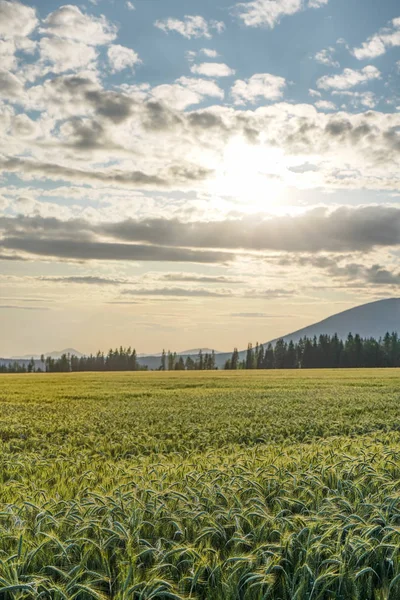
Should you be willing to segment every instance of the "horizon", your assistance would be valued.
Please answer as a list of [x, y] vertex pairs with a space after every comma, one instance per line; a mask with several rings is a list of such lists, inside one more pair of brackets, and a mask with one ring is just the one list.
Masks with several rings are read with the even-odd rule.
[[376, 300], [396, 298], [400, 283], [400, 8], [395, 0], [372, 3], [366, 12], [363, 0], [263, 0], [186, 3], [182, 0], [163, 2], [90, 0], [69, 4], [53, 0], [0, 0], [0, 281], [1, 357], [40, 355], [45, 348], [77, 348], [84, 354], [116, 346], [131, 346], [148, 356], [169, 347], [245, 349], [249, 340], [274, 340], [341, 312]]
[[[299, 334], [310, 339], [315, 336], [324, 335], [338, 335], [340, 339], [345, 339], [346, 335], [338, 333], [338, 330], [328, 332], [327, 330], [320, 329], [318, 334], [309, 334], [308, 331], [332, 320], [350, 313], [358, 312], [370, 306], [379, 304], [383, 302], [400, 301], [400, 297], [395, 297], [391, 298], [384, 298], [358, 306], [330, 315], [325, 319], [310, 324], [298, 330], [290, 332], [276, 338], [265, 341], [248, 341], [243, 347], [237, 346], [229, 350], [218, 350], [215, 348], [205, 347], [193, 348], [182, 350], [177, 350], [171, 346], [167, 346], [161, 350], [145, 353], [138, 351], [133, 345], [127, 346], [134, 350], [138, 358], [161, 358], [162, 354], [166, 352], [180, 356], [194, 356], [200, 352], [205, 353], [214, 353], [217, 355], [226, 355], [231, 354], [233, 350], [239, 349], [239, 353], [246, 353], [246, 348], [250, 343], [253, 347], [260, 346], [266, 346], [271, 343], [273, 344], [282, 339], [288, 341], [292, 339], [296, 340], [301, 338]], [[72, 347], [68, 347], [60, 350], [55, 350], [31, 354], [27, 353], [19, 356], [0, 356], [0, 359], [11, 360], [28, 360], [32, 358], [37, 361], [42, 356], [50, 356], [66, 354], [72, 356], [84, 356], [95, 355], [99, 352], [105, 353], [111, 348], [105, 349], [96, 349], [95, 351], [83, 352]], [[350, 329], [348, 333], [354, 335], [359, 335], [363, 339], [367, 339], [371, 337], [377, 340], [383, 338], [386, 333], [392, 334], [398, 329], [383, 326], [380, 335], [368, 335], [361, 333], [356, 329]], [[115, 349], [121, 346], [116, 344]]]

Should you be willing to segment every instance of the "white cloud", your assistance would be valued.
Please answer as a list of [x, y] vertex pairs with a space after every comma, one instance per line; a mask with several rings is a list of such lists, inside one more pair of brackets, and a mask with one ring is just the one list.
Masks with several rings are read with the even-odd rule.
[[7, 0], [0, 0], [0, 36], [7, 39], [16, 36], [27, 36], [31, 34], [38, 24], [38, 20], [36, 14], [36, 9], [16, 1], [11, 2]]
[[333, 102], [329, 101], [320, 100], [315, 103], [315, 105], [316, 107], [321, 110], [332, 111], [336, 110], [336, 106]]
[[353, 55], [359, 60], [374, 58], [383, 55], [389, 47], [395, 47], [400, 46], [400, 17], [392, 20], [391, 27], [383, 28], [377, 33], [370, 37], [359, 47], [352, 50]]
[[126, 7], [130, 10], [132, 11], [135, 10], [135, 5], [134, 7], [133, 3], [128, 0], [126, 3]]
[[346, 97], [349, 98], [352, 105], [357, 108], [361, 106], [372, 109], [376, 106], [377, 102], [376, 95], [372, 92], [366, 92], [344, 91], [333, 91], [332, 94], [336, 96]]
[[284, 78], [266, 73], [262, 74], [256, 74], [247, 80], [236, 80], [231, 90], [231, 94], [234, 99], [235, 104], [239, 105], [248, 102], [252, 103], [256, 102], [258, 98], [263, 98], [271, 101], [280, 99], [283, 95], [286, 82]]
[[214, 81], [197, 78], [181, 77], [175, 81], [180, 84], [193, 91], [204, 96], [208, 96], [215, 97], [220, 99], [224, 99], [224, 92]]
[[107, 53], [108, 59], [113, 72], [121, 71], [127, 68], [133, 69], [137, 64], [141, 63], [139, 56], [133, 49], [125, 47], [117, 44], [113, 44], [108, 48]]
[[190, 69], [192, 73], [209, 77], [221, 77], [230, 76], [235, 74], [235, 70], [223, 63], [203, 63], [199, 65], [193, 65]]
[[311, 97], [315, 97], [319, 98], [321, 97], [321, 93], [318, 91], [310, 88], [309, 90], [309, 94]]
[[161, 100], [170, 106], [178, 110], [183, 110], [191, 105], [200, 104], [207, 96], [217, 98], [222, 100], [224, 97], [224, 91], [213, 81], [202, 79], [181, 77], [173, 84], [166, 84], [157, 86], [151, 90], [151, 95], [157, 99]]
[[[41, 60], [43, 64], [49, 64], [52, 66], [47, 70], [56, 73], [61, 73], [70, 70], [81, 70], [87, 67], [96, 61], [98, 55], [94, 48], [84, 43], [56, 37], [42, 37], [39, 43], [40, 53]], [[46, 71], [44, 66], [41, 73], [43, 75]]]
[[311, 8], [319, 8], [328, 4], [329, 0], [308, 0], [308, 7]]
[[349, 68], [345, 69], [341, 74], [321, 77], [317, 82], [318, 87], [325, 90], [332, 89], [346, 90], [358, 85], [366, 83], [372, 80], [379, 79], [381, 75], [380, 71], [376, 67], [369, 65], [358, 71]]
[[320, 63], [321, 64], [337, 68], [341, 66], [339, 62], [334, 60], [332, 55], [335, 51], [334, 47], [330, 47], [325, 49], [324, 49], [317, 53], [315, 56], [316, 61]]
[[288, 15], [292, 15], [300, 11], [303, 7], [302, 0], [254, 0], [250, 2], [237, 4], [236, 7], [239, 18], [243, 21], [245, 25], [253, 27], [262, 26], [266, 25], [272, 28], [279, 23], [282, 17]]
[[153, 97], [164, 102], [166, 104], [177, 110], [183, 110], [189, 106], [198, 104], [203, 100], [203, 96], [192, 90], [179, 84], [163, 84], [154, 88], [151, 91]]
[[48, 15], [44, 21], [44, 27], [41, 29], [42, 33], [53, 35], [61, 38], [65, 38], [95, 46], [110, 43], [116, 38], [117, 32], [116, 26], [108, 22], [104, 16], [96, 17], [82, 13], [78, 6], [72, 5], [65, 5]]
[[173, 18], [169, 18], [162, 20], [157, 20], [154, 25], [167, 33], [171, 31], [176, 32], [189, 39], [192, 38], [199, 38], [203, 37], [208, 38], [212, 38], [212, 30], [216, 30], [219, 34], [223, 31], [225, 27], [223, 22], [215, 21], [207, 21], [201, 16], [186, 15], [183, 20]]
[[206, 48], [202, 48], [200, 52], [202, 53], [209, 58], [214, 58], [218, 57], [218, 53], [215, 50]]
[[235, 12], [246, 26], [253, 27], [268, 26], [272, 28], [279, 23], [282, 17], [293, 15], [306, 8], [319, 8], [327, 4], [329, 0], [308, 0], [307, 4], [304, 0], [253, 0], [249, 2], [241, 2], [235, 5]]
[[17, 59], [15, 56], [15, 50], [16, 50], [14, 42], [11, 40], [0, 40], [0, 61], [3, 69], [11, 70], [16, 68], [17, 64]]

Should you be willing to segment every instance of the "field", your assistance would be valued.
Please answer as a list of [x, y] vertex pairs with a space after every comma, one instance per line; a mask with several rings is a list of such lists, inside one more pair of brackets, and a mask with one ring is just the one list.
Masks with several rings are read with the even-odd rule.
[[400, 370], [276, 371], [10, 375], [0, 375], [0, 600], [176, 599], [229, 600], [395, 600], [400, 598]]

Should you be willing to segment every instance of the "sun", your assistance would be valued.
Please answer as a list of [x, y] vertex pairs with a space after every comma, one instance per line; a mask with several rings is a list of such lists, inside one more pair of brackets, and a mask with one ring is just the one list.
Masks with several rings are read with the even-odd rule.
[[211, 184], [211, 189], [214, 194], [224, 198], [230, 198], [239, 209], [248, 212], [270, 211], [279, 206], [286, 185], [284, 180], [286, 168], [284, 164], [282, 152], [278, 149], [270, 146], [251, 144], [247, 142], [242, 138], [235, 138], [228, 143], [224, 151], [222, 159], [216, 170], [216, 174]]

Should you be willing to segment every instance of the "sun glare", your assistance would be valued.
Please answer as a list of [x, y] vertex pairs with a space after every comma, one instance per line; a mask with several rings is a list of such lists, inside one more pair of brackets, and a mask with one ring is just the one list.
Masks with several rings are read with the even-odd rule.
[[225, 150], [223, 157], [214, 179], [211, 184], [212, 192], [218, 196], [231, 198], [237, 207], [248, 212], [270, 211], [280, 205], [285, 185], [284, 177], [285, 169], [282, 152], [278, 149], [262, 145], [253, 145], [240, 138], [230, 141]]

